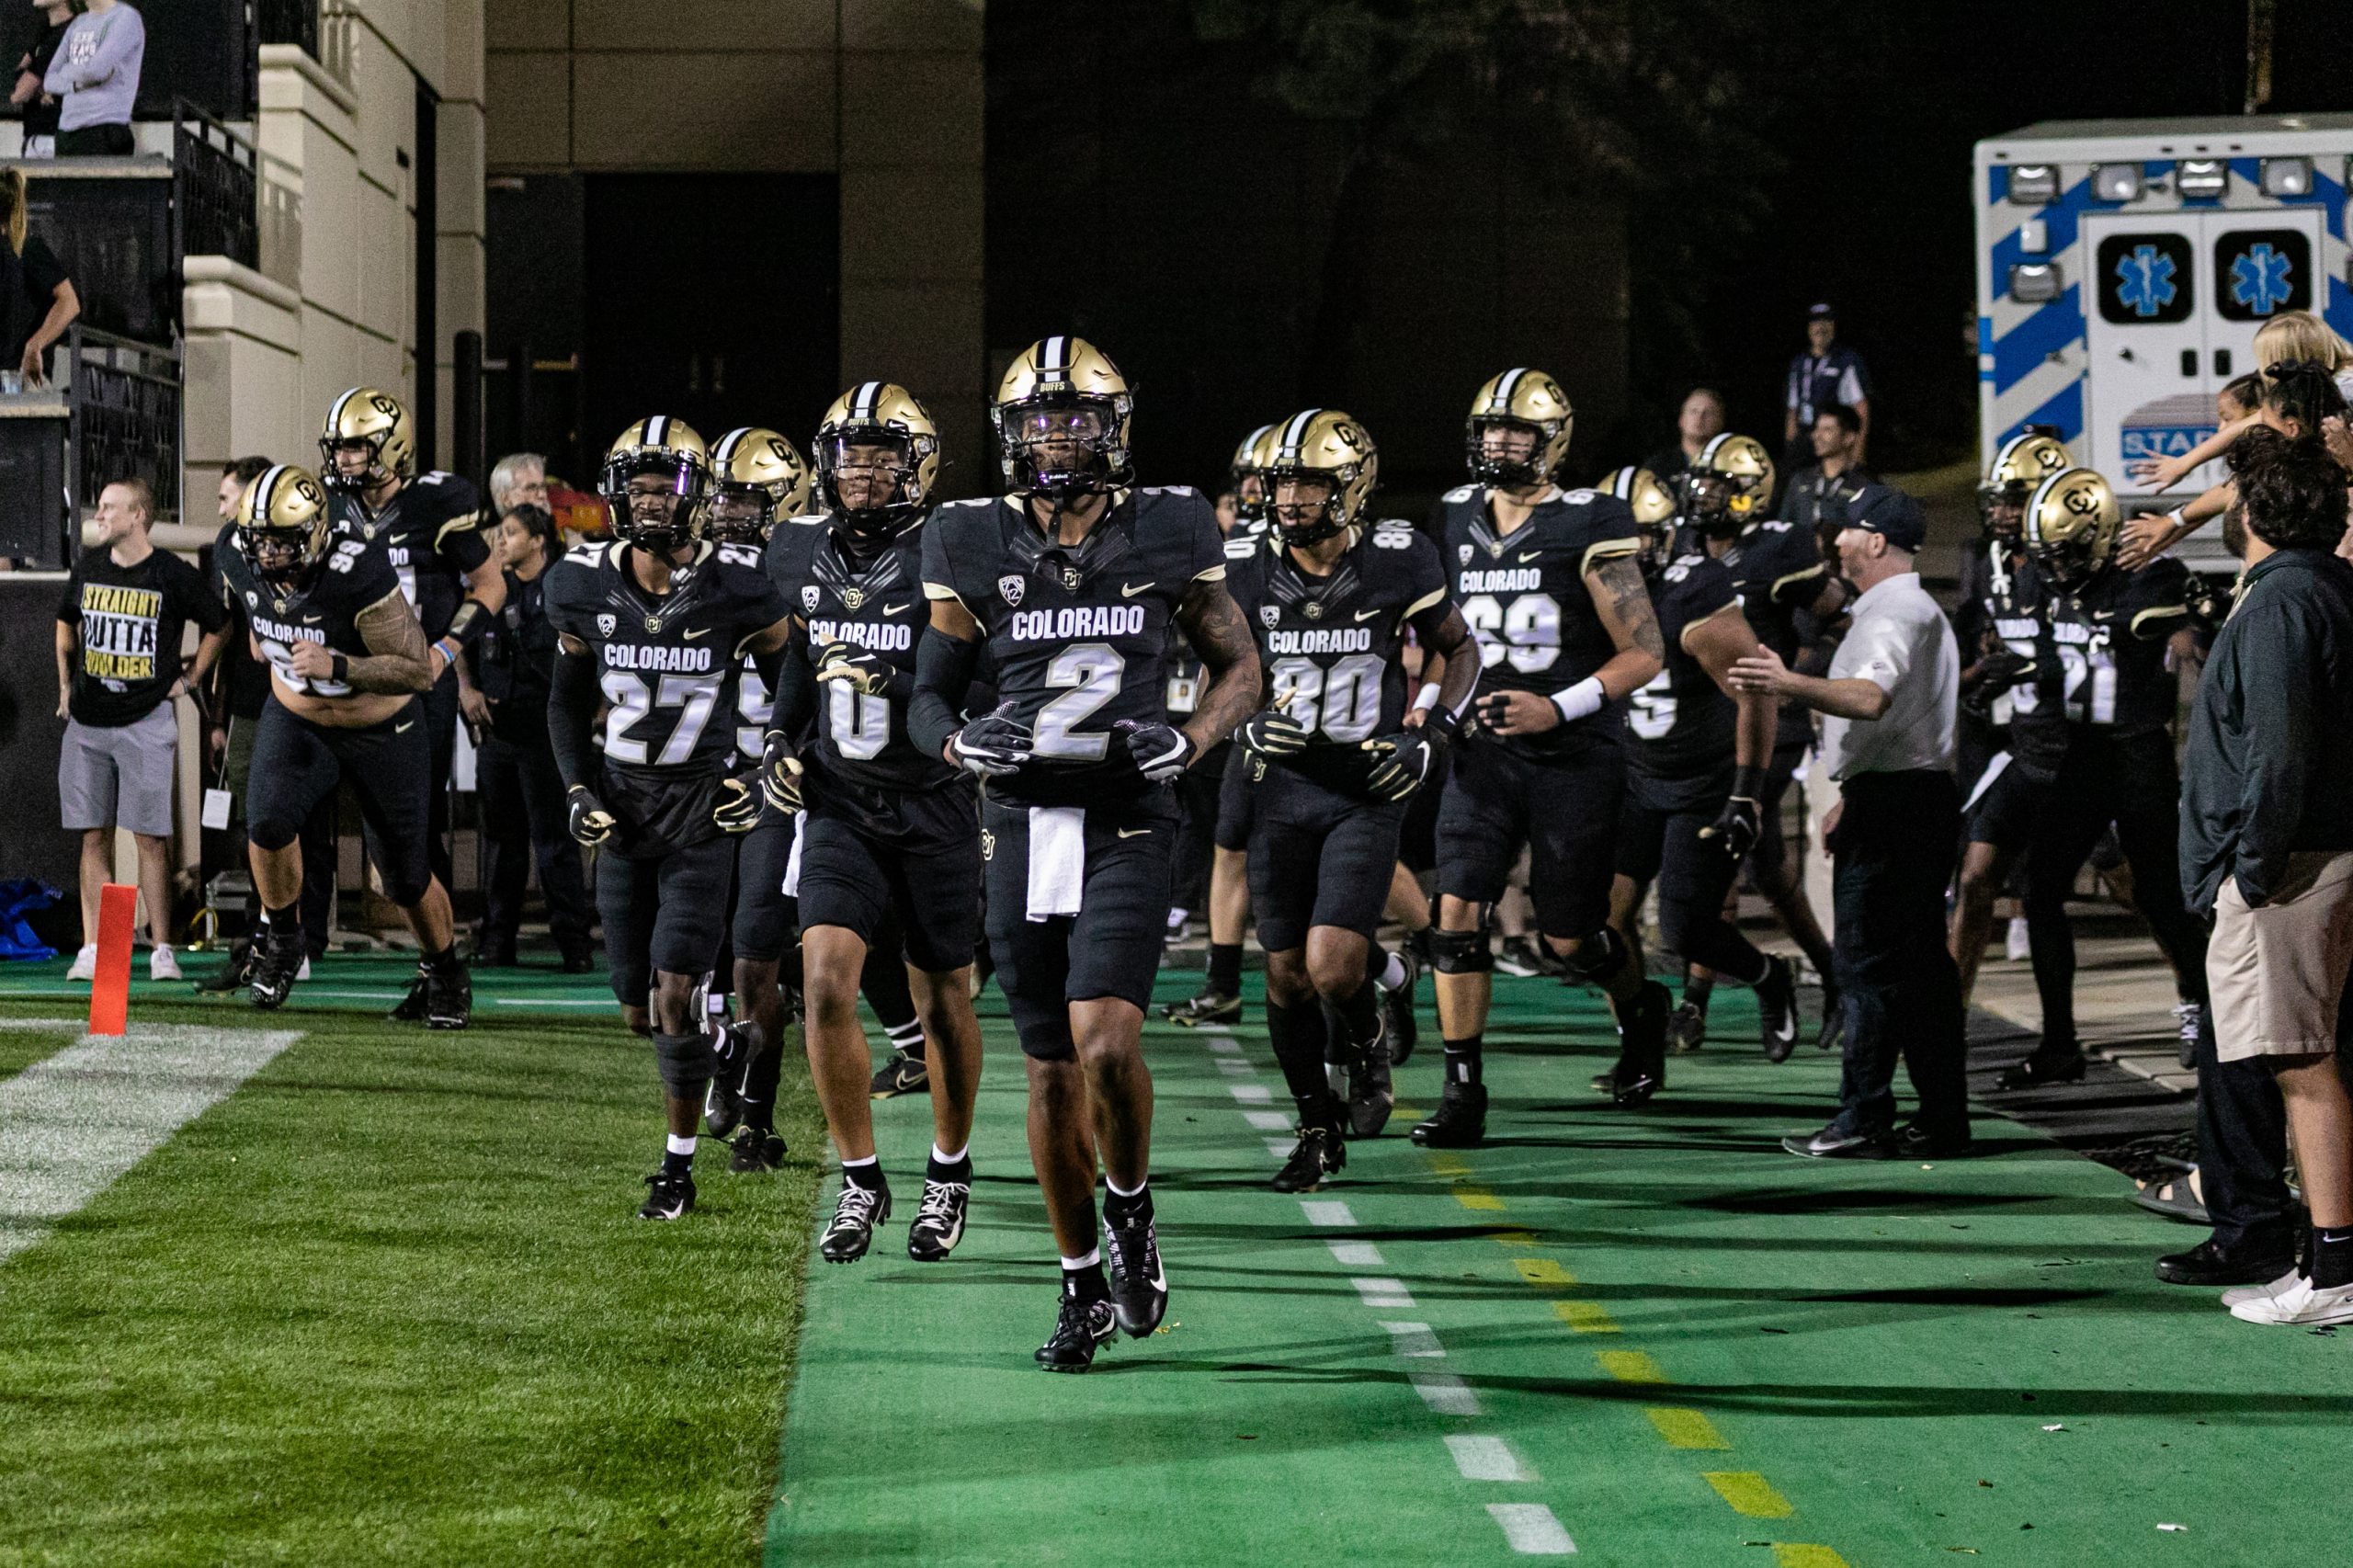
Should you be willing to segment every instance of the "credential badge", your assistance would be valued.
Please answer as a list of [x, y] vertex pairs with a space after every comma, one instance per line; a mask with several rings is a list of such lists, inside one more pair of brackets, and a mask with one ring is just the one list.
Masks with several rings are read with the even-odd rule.
[[997, 584], [999, 594], [1009, 608], [1017, 608], [1023, 598], [1025, 587], [1025, 578], [1019, 574], [1008, 574], [1000, 577]]

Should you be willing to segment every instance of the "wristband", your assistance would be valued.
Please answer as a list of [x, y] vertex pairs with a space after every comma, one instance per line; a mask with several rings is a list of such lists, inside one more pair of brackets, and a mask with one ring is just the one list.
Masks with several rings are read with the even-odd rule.
[[1435, 681], [1422, 685], [1413, 701], [1412, 710], [1427, 712], [1437, 705], [1439, 696], [1439, 686]]
[[1450, 742], [1457, 736], [1461, 722], [1461, 714], [1441, 706], [1427, 710], [1422, 729], [1425, 734], [1431, 734]]
[[455, 638], [446, 636], [433, 644], [434, 648], [442, 653], [446, 665], [455, 665], [460, 645]]
[[1732, 798], [1746, 800], [1760, 803], [1771, 776], [1768, 767], [1752, 765], [1738, 765], [1736, 768], [1731, 794]]
[[1606, 691], [1597, 676], [1591, 676], [1571, 687], [1552, 694], [1551, 699], [1561, 713], [1564, 722], [1575, 722], [1599, 710], [1606, 699]]
[[332, 654], [332, 678], [338, 683], [346, 683], [347, 679], [348, 661], [346, 654], [336, 652]]

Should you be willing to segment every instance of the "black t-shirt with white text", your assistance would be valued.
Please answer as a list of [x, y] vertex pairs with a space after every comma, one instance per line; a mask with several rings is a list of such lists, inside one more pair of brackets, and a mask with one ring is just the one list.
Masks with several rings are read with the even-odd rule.
[[202, 573], [169, 551], [155, 549], [133, 566], [118, 566], [107, 548], [85, 551], [74, 565], [58, 609], [58, 621], [74, 628], [76, 647], [72, 667], [69, 710], [75, 722], [93, 727], [120, 727], [142, 720], [163, 701], [180, 675], [183, 629], [189, 620], [208, 633], [225, 624], [225, 611], [217, 598], [208, 593]]

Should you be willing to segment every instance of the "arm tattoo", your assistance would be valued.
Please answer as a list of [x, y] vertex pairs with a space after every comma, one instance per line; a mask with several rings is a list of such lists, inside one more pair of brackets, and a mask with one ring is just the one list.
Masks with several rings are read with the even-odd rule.
[[1470, 699], [1483, 667], [1483, 657], [1458, 606], [1448, 600], [1415, 619], [1415, 629], [1426, 650], [1443, 660], [1438, 705], [1459, 715]]
[[1182, 727], [1200, 753], [1207, 751], [1259, 706], [1263, 679], [1256, 644], [1244, 616], [1222, 580], [1196, 580], [1176, 610], [1178, 623], [1212, 677], [1190, 720]]
[[370, 653], [347, 658], [346, 682], [358, 693], [422, 693], [433, 684], [426, 642], [419, 621], [397, 591], [361, 612], [354, 621]]
[[1664, 661], [1665, 645], [1638, 560], [1629, 555], [1613, 558], [1596, 566], [1593, 574], [1600, 591], [1596, 597], [1607, 597], [1607, 609], [1618, 627], [1639, 651]]

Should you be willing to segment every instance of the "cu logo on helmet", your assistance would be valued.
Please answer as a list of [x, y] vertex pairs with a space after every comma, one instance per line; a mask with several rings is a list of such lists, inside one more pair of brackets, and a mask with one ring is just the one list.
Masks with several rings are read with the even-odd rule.
[[2089, 485], [2077, 485], [2063, 493], [2062, 501], [2066, 509], [2079, 517], [2095, 517], [2100, 509], [2100, 500]]

